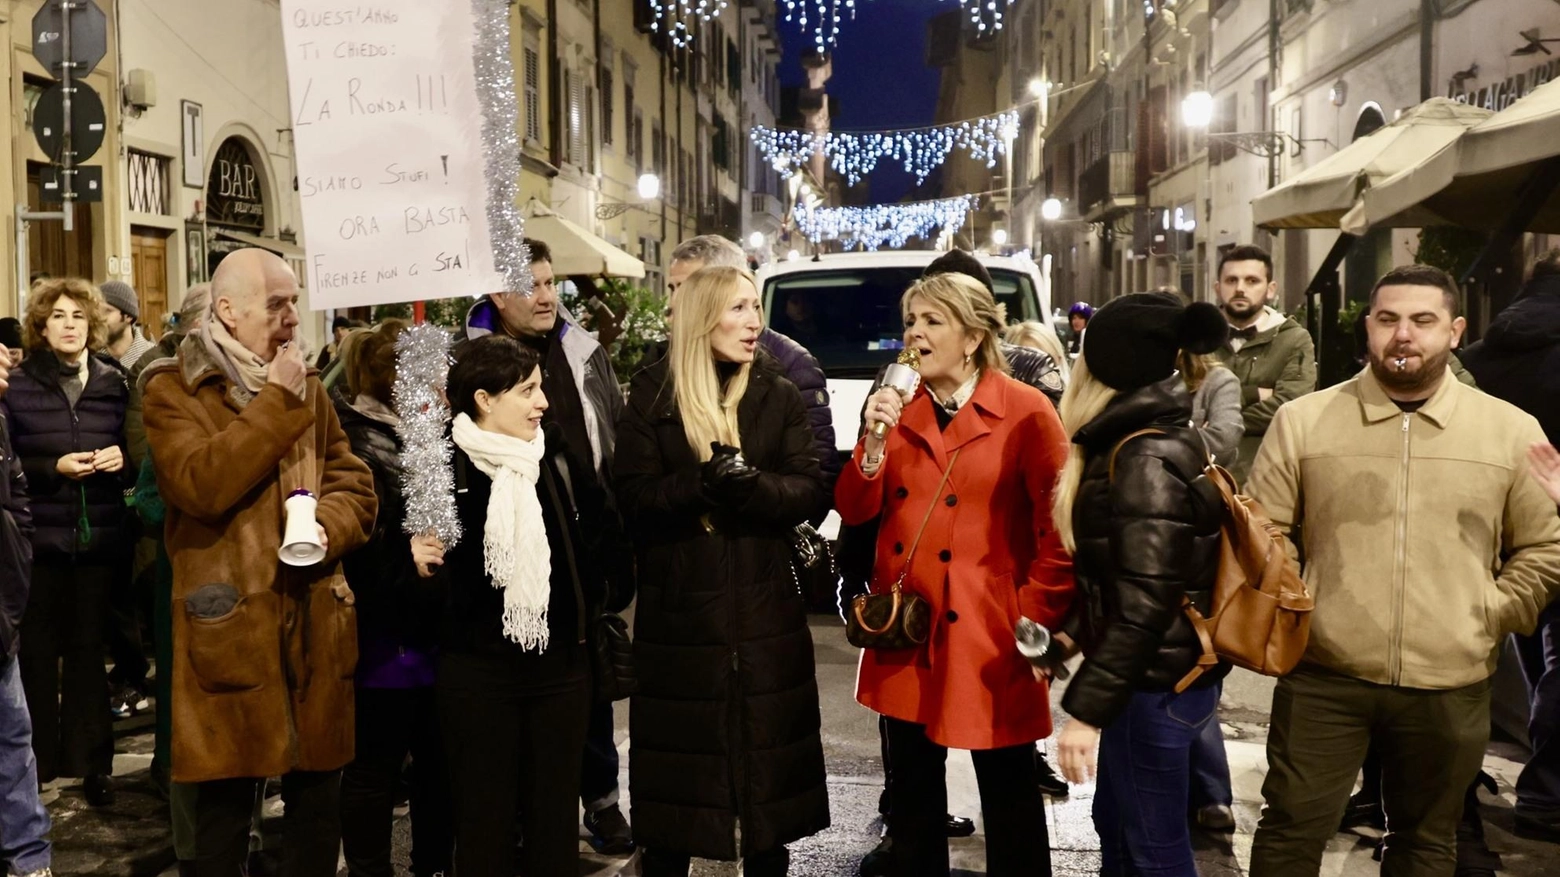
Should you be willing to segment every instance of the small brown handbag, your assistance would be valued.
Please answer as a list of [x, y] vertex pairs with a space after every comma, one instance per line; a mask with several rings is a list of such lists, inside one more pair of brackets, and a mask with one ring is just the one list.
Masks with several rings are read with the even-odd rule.
[[906, 557], [903, 568], [888, 593], [858, 595], [852, 602], [852, 610], [846, 617], [847, 641], [855, 647], [885, 650], [912, 649], [923, 645], [929, 637], [932, 619], [930, 606], [925, 599], [903, 588], [916, 551], [959, 453], [955, 451], [951, 456], [914, 540]]

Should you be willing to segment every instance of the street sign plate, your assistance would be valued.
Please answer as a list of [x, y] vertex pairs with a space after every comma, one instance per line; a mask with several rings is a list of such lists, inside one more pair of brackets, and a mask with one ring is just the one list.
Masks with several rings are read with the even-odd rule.
[[[72, 87], [72, 147], [74, 154], [73, 163], [81, 163], [95, 154], [102, 145], [106, 132], [106, 119], [101, 99], [92, 88], [83, 82], [73, 82]], [[64, 133], [64, 83], [55, 83], [41, 95], [35, 106], [33, 124], [36, 139], [45, 154], [53, 161], [61, 161]]]
[[[103, 169], [98, 166], [72, 168], [71, 173], [76, 177], [72, 189], [73, 200], [80, 202], [100, 202], [103, 198]], [[41, 201], [45, 203], [63, 203], [63, 170], [57, 166], [50, 166], [43, 169], [40, 174]]]
[[[73, 70], [73, 76], [84, 76], [92, 71], [107, 53], [107, 26], [105, 13], [91, 0], [70, 0], [71, 7], [69, 16], [72, 60], [77, 65]], [[61, 0], [48, 0], [32, 19], [32, 37], [33, 53], [40, 63], [56, 76], [61, 76], [64, 59], [64, 13]]]

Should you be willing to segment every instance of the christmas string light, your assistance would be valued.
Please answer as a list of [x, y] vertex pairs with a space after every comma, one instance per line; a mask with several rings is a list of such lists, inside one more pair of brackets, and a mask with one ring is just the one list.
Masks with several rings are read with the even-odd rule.
[[837, 240], [845, 242], [848, 249], [860, 246], [868, 250], [876, 250], [885, 244], [894, 248], [902, 247], [912, 238], [933, 238], [940, 229], [962, 226], [969, 212], [977, 206], [978, 196], [963, 195], [956, 197], [918, 202], [874, 205], [863, 207], [842, 207], [809, 209], [799, 201], [792, 212], [798, 228], [815, 244], [823, 240]]
[[790, 177], [796, 167], [806, 165], [814, 154], [823, 154], [832, 169], [846, 178], [848, 185], [854, 185], [874, 170], [881, 158], [902, 163], [905, 171], [916, 176], [918, 184], [945, 162], [949, 154], [957, 148], [991, 169], [1005, 150], [1005, 143], [1017, 136], [1018, 113], [1010, 111], [939, 126], [891, 131], [859, 132], [831, 131], [822, 134], [804, 130], [755, 126], [750, 133], [750, 139], [782, 177]]
[[650, 3], [654, 16], [651, 28], [657, 32], [665, 33], [675, 48], [685, 48], [693, 41], [692, 24], [696, 21], [708, 22], [720, 14], [728, 5], [727, 0], [642, 0]]
[[[840, 27], [842, 7], [853, 21], [855, 14], [855, 0], [782, 0], [785, 7], [785, 21], [790, 22], [795, 20], [804, 31], [808, 29], [810, 19], [813, 23], [812, 30], [815, 52], [821, 54], [837, 44], [837, 37]], [[816, 10], [815, 15], [809, 12], [810, 6]]]

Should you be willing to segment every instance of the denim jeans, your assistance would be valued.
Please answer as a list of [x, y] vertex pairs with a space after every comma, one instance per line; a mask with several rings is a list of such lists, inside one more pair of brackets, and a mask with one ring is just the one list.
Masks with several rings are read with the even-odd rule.
[[[1233, 806], [1233, 798], [1228, 760], [1221, 728], [1216, 710], [1192, 745], [1190, 762], [1191, 770], [1190, 808], [1194, 810], [1210, 805]], [[1214, 686], [1216, 701], [1222, 692], [1222, 680]]]
[[1516, 811], [1518, 815], [1560, 826], [1560, 603], [1552, 603], [1540, 616], [1537, 627], [1532, 635], [1516, 638], [1519, 655], [1530, 693], [1530, 715], [1528, 729], [1532, 753], [1516, 784]]
[[588, 812], [599, 812], [619, 803], [619, 756], [614, 737], [614, 712], [612, 703], [596, 703], [591, 709], [581, 767], [581, 803]]
[[39, 799], [36, 761], [32, 748], [30, 717], [20, 679], [18, 659], [0, 657], [0, 873], [4, 873], [8, 864], [11, 874], [28, 874], [51, 866], [50, 819]]
[[1197, 877], [1187, 819], [1191, 750], [1194, 742], [1212, 719], [1219, 699], [1216, 687], [1193, 688], [1181, 694], [1135, 692], [1124, 712], [1102, 731], [1098, 757], [1098, 780], [1092, 815], [1102, 846], [1102, 876], [1155, 875], [1161, 877]]

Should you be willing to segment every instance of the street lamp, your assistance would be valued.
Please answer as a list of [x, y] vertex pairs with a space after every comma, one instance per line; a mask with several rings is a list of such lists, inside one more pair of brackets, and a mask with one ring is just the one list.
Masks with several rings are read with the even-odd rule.
[[1204, 90], [1197, 90], [1186, 95], [1181, 104], [1182, 121], [1186, 127], [1196, 129], [1207, 129], [1211, 124], [1214, 111], [1214, 100], [1211, 94]]
[[762, 248], [765, 242], [765, 238], [762, 232], [755, 231], [750, 234], [748, 239], [749, 247], [756, 250]]
[[1052, 197], [1046, 199], [1041, 206], [1041, 215], [1044, 220], [1049, 221], [1054, 221], [1060, 218], [1062, 211], [1062, 205], [1059, 199]]
[[993, 245], [1000, 248], [1006, 246], [1008, 239], [1008, 235], [1005, 229], [997, 228], [991, 232], [991, 238]]
[[659, 196], [661, 184], [658, 175], [651, 173], [644, 173], [638, 178], [637, 189], [639, 197], [644, 200], [654, 200]]
[[1043, 98], [1050, 89], [1052, 84], [1045, 80], [1037, 77], [1030, 80], [1028, 84], [1028, 90], [1033, 97], [1039, 98]]
[[787, 257], [787, 261], [794, 262], [800, 260], [800, 252], [796, 249], [792, 249], [788, 251]]

